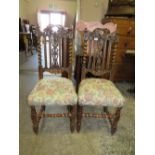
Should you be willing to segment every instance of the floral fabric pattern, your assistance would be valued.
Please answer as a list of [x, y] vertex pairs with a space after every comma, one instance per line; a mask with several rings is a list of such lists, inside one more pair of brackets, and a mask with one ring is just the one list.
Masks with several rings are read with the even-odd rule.
[[73, 105], [77, 104], [77, 97], [74, 86], [73, 85], [72, 81], [66, 78], [59, 77], [61, 78], [49, 79], [43, 79], [38, 82], [28, 97], [28, 101], [29, 105]]
[[82, 105], [102, 106], [120, 107], [122, 107], [124, 103], [125, 99], [124, 98], [120, 92], [116, 87], [110, 80], [102, 79], [92, 78], [88, 78], [90, 79], [85, 79], [81, 81], [79, 88], [78, 99], [79, 104]]

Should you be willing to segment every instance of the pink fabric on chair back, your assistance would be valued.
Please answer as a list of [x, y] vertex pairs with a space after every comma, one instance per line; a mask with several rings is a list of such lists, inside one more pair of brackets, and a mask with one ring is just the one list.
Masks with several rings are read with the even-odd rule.
[[87, 28], [87, 30], [91, 32], [95, 30], [97, 28], [107, 28], [110, 32], [111, 33], [115, 32], [117, 28], [117, 24], [115, 24], [111, 22], [104, 24], [104, 25], [97, 21], [88, 22], [80, 21], [76, 23], [76, 29], [79, 31], [84, 31], [85, 28]]
[[[113, 33], [116, 32], [117, 28], [117, 24], [115, 24], [111, 22], [109, 22], [105, 24], [104, 25], [97, 21], [87, 22], [82, 21], [78, 21], [76, 24], [76, 29], [80, 32], [81, 36], [81, 40], [83, 44], [83, 37], [82, 39], [83, 31], [86, 29], [91, 32], [93, 32], [96, 28], [107, 29], [111, 32], [109, 33]], [[88, 42], [87, 47], [88, 45], [87, 52], [90, 51], [91, 51], [92, 55], [96, 49], [97, 50], [95, 46], [94, 45], [94, 40], [92, 43]]]

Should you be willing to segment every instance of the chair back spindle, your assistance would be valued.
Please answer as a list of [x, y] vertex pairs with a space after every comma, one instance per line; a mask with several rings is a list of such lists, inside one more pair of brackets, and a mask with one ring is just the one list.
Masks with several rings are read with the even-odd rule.
[[43, 32], [38, 31], [38, 53], [39, 73], [39, 79], [42, 79], [43, 77], [43, 72], [46, 71], [50, 72], [51, 73], [61, 73], [65, 72], [68, 74], [68, 78], [71, 78], [72, 61], [73, 35], [73, 30], [68, 28], [68, 29], [58, 25], [57, 26], [53, 25], [50, 25], [46, 28], [45, 28]]
[[115, 33], [110, 33], [110, 31], [106, 29], [96, 29], [92, 32], [88, 32], [87, 29], [85, 29], [84, 34], [84, 44], [83, 57], [82, 76], [81, 78], [83, 79], [86, 77], [87, 73], [90, 73], [94, 75], [95, 76], [99, 76], [104, 77], [105, 74], [109, 74], [109, 78], [111, 78], [112, 63], [114, 62], [114, 56], [117, 49], [115, 48], [117, 47], [116, 45], [118, 41], [118, 38]]

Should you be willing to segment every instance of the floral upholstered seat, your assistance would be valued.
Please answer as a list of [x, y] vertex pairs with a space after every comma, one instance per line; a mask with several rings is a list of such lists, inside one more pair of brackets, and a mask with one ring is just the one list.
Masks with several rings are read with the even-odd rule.
[[[96, 28], [91, 32], [86, 29], [84, 31], [82, 36], [84, 41], [84, 50], [82, 50], [83, 55], [82, 56], [82, 71], [81, 76], [82, 80], [79, 86], [78, 93], [77, 119], [77, 132], [80, 132], [82, 119], [84, 117], [104, 118], [108, 119], [111, 126], [111, 132], [112, 136], [116, 131], [117, 129], [117, 125], [120, 118], [120, 114], [125, 100], [121, 93], [119, 91], [111, 81], [112, 65], [114, 61], [115, 63], [115, 56], [117, 51], [118, 45], [118, 37], [116, 32], [112, 33], [107, 29], [103, 28]], [[88, 105], [89, 106], [101, 108], [103, 112], [104, 113], [84, 112], [84, 107]], [[88, 73], [89, 74], [94, 76], [99, 78], [87, 78]], [[109, 75], [109, 80], [103, 79], [103, 76]]]
[[77, 97], [74, 86], [73, 85], [72, 81], [66, 78], [65, 78], [59, 77], [61, 78], [51, 79], [43, 79], [38, 82], [28, 97], [28, 101], [29, 105], [49, 105], [76, 105], [77, 103]]
[[118, 107], [122, 107], [124, 103], [124, 98], [120, 92], [111, 81], [105, 79], [89, 78], [90, 79], [85, 79], [81, 81], [79, 89], [78, 101], [80, 105], [84, 105], [101, 106], [107, 106]]
[[[28, 97], [28, 103], [31, 109], [31, 118], [33, 126], [33, 130], [35, 134], [38, 134], [40, 120], [46, 117], [52, 118], [61, 117], [68, 117], [70, 122], [70, 131], [74, 133], [75, 125], [76, 127], [77, 95], [72, 80], [73, 52], [74, 32], [73, 28], [65, 27], [58, 25], [49, 24], [42, 32], [38, 26], [37, 31], [37, 42], [38, 64], [38, 69], [39, 81], [38, 81]], [[67, 112], [55, 113], [49, 113], [51, 108], [50, 107], [54, 108], [56, 106], [67, 106]], [[66, 78], [56, 76], [54, 79], [52, 74], [63, 76], [68, 77]], [[48, 80], [44, 73], [49, 73], [52, 75], [48, 75]]]

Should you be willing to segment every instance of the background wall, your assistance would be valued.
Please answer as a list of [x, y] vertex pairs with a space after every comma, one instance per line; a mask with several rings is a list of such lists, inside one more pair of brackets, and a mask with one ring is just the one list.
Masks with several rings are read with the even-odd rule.
[[[85, 21], [101, 21], [107, 11], [108, 5], [108, 0], [77, 0], [77, 16], [76, 21], [82, 20]], [[76, 30], [75, 45], [75, 50], [77, 51], [81, 49], [79, 49], [81, 46], [81, 36], [79, 32], [77, 31]]]
[[67, 22], [67, 26], [69, 26], [72, 24], [75, 17], [77, 11], [78, 20], [91, 21], [101, 21], [101, 20], [104, 16], [107, 10], [108, 4], [108, 0], [19, 0], [19, 17], [27, 19], [33, 24], [37, 24], [37, 11], [40, 10], [61, 10], [66, 11], [68, 15]]
[[19, 0], [19, 17], [23, 18], [22, 19], [26, 18], [26, 12], [25, 8], [26, 2], [25, 0]]
[[24, 18], [29, 20], [31, 24], [37, 24], [37, 12], [40, 10], [53, 10], [57, 11], [57, 10], [61, 11], [65, 11], [66, 12], [68, 16], [67, 15], [67, 20], [66, 25], [69, 26], [73, 24], [73, 21], [75, 17], [76, 13], [76, 0], [20, 0], [19, 3], [19, 18], [20, 16], [23, 20]]
[[80, 9], [80, 19], [86, 21], [101, 21], [101, 20], [104, 16], [107, 10], [108, 6], [108, 0], [81, 0]]

